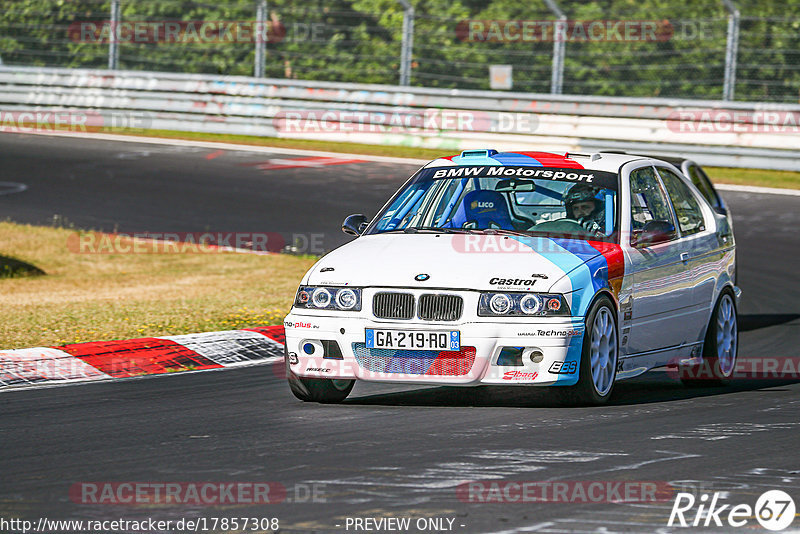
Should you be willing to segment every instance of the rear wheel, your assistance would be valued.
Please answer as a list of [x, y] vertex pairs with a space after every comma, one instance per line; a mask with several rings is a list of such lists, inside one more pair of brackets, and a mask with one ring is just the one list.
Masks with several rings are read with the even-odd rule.
[[556, 387], [565, 403], [569, 404], [590, 405], [606, 404], [611, 395], [615, 381], [619, 350], [618, 343], [616, 317], [613, 306], [609, 298], [602, 295], [593, 305], [585, 321], [586, 328], [584, 333], [578, 384], [568, 387]]
[[720, 297], [714, 310], [707, 330], [703, 348], [703, 363], [698, 366], [689, 367], [681, 369], [681, 379], [684, 384], [692, 386], [721, 385], [729, 383], [735, 369], [738, 352], [738, 325], [737, 312], [733, 295], [729, 290], [725, 290]]
[[287, 377], [290, 389], [295, 396], [299, 399], [306, 402], [337, 403], [341, 402], [347, 397], [354, 387], [355, 380], [331, 379], [304, 378], [298, 376], [292, 372], [287, 362]]

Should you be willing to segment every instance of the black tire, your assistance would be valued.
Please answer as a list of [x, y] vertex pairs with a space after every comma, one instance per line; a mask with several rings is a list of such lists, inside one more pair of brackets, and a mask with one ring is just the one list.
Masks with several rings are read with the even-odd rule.
[[290, 388], [293, 394], [299, 399], [306, 402], [316, 402], [328, 404], [339, 403], [346, 399], [354, 386], [355, 380], [316, 379], [299, 377], [292, 375], [288, 380]]
[[354, 387], [355, 380], [306, 378], [300, 377], [291, 371], [290, 367], [287, 360], [286, 365], [286, 373], [287, 379], [290, 389], [296, 398], [305, 402], [334, 403], [339, 403], [345, 400]]
[[[684, 366], [679, 369], [680, 377], [683, 384], [692, 387], [720, 386], [729, 384], [734, 373], [738, 354], [738, 313], [734, 293], [727, 287], [719, 296], [707, 328], [703, 346], [703, 361], [700, 365], [692, 366]], [[723, 327], [728, 325], [732, 326], [732, 344], [727, 352], [725, 345], [728, 341], [724, 334], [720, 330], [719, 319], [721, 313], [725, 314], [725, 308], [730, 310], [730, 318], [732, 322], [723, 320]], [[720, 353], [728, 353], [729, 357], [720, 358]]]
[[[573, 386], [554, 386], [553, 389], [557, 391], [561, 403], [567, 405], [602, 405], [608, 402], [613, 392], [619, 356], [619, 348], [617, 324], [617, 316], [612, 302], [606, 295], [600, 295], [593, 304], [585, 319], [585, 330], [583, 338], [578, 383]], [[592, 332], [598, 317], [611, 321], [613, 335], [609, 342], [609, 351], [613, 352], [613, 358], [609, 357], [608, 365], [603, 366], [610, 375], [610, 386], [604, 391], [599, 391], [593, 379], [591, 359]]]

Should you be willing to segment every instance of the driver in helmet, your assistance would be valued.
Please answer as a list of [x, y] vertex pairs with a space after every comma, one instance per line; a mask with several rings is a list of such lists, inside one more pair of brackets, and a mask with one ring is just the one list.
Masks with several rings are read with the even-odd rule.
[[566, 209], [567, 217], [579, 222], [585, 228], [590, 232], [598, 233], [602, 233], [605, 222], [605, 211], [602, 202], [596, 196], [600, 189], [587, 184], [576, 184], [570, 188], [563, 197], [563, 201]]

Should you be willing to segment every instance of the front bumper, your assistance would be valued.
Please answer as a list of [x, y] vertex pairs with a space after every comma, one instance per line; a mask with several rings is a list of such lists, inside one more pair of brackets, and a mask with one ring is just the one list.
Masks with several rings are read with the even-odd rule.
[[[350, 379], [404, 383], [450, 385], [574, 385], [578, 379], [584, 327], [582, 318], [533, 318], [523, 322], [484, 318], [471, 321], [441, 322], [415, 321], [377, 321], [341, 313], [334, 315], [305, 314], [294, 309], [285, 319], [286, 351], [291, 372], [300, 377]], [[395, 351], [384, 349], [366, 349], [365, 342], [365, 328], [440, 331], [459, 330], [461, 351], [422, 355], [419, 351]], [[521, 347], [521, 365], [497, 365], [503, 347]], [[332, 349], [331, 342], [335, 342], [339, 350]]]

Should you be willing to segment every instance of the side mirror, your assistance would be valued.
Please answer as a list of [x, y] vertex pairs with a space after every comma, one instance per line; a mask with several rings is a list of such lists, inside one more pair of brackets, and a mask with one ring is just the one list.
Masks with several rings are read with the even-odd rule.
[[646, 247], [666, 242], [675, 238], [676, 234], [675, 227], [670, 223], [666, 221], [653, 220], [646, 223], [635, 244], [638, 247]]
[[367, 228], [369, 222], [366, 216], [362, 214], [354, 214], [347, 217], [342, 224], [342, 231], [346, 234], [356, 236], [360, 236], [363, 231]]

